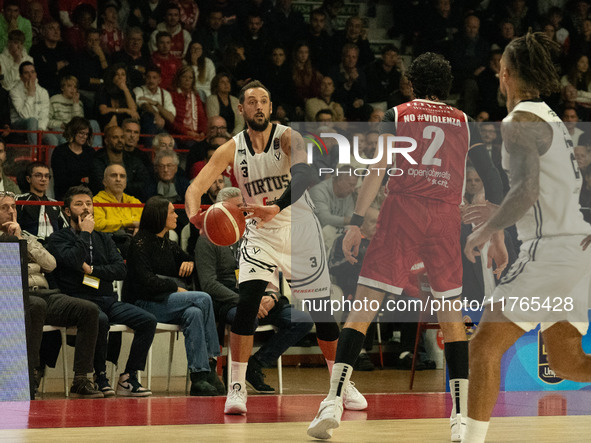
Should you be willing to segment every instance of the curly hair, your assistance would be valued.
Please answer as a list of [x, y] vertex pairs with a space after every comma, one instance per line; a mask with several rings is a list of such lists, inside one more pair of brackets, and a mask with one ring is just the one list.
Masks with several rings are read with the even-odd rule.
[[453, 78], [451, 71], [451, 65], [443, 56], [430, 52], [426, 52], [417, 57], [411, 64], [406, 73], [407, 78], [411, 81], [415, 97], [423, 99], [435, 97], [440, 100], [444, 100], [448, 97]]

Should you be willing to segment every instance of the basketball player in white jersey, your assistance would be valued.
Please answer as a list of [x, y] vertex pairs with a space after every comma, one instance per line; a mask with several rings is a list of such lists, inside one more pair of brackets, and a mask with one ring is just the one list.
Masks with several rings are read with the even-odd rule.
[[[252, 350], [254, 326], [261, 299], [269, 282], [278, 287], [278, 270], [289, 280], [293, 296], [304, 298], [330, 298], [330, 281], [321, 228], [306, 190], [315, 178], [308, 163], [302, 137], [284, 125], [269, 124], [272, 107], [270, 93], [259, 81], [253, 81], [243, 87], [240, 93], [238, 109], [244, 117], [248, 128], [217, 149], [209, 162], [192, 183], [186, 194], [186, 210], [191, 220], [200, 230], [204, 213], [200, 209], [200, 197], [226, 168], [231, 167], [247, 204], [244, 208], [250, 214], [241, 249], [239, 280], [240, 299], [231, 335], [232, 365], [232, 378], [225, 406], [225, 414], [239, 414], [247, 412], [245, 379], [248, 360]], [[311, 312], [316, 328], [318, 342], [330, 370], [334, 364], [339, 328], [331, 314]], [[365, 409], [368, 403], [351, 382], [345, 389], [345, 407], [355, 410]], [[297, 245], [297, 251], [292, 251], [292, 244]]]
[[[551, 58], [559, 51], [558, 45], [541, 33], [530, 33], [514, 40], [507, 46], [501, 59], [500, 90], [506, 96], [509, 115], [503, 120], [502, 131], [504, 143], [502, 162], [510, 177], [510, 190], [501, 204], [482, 225], [469, 236], [465, 249], [466, 256], [473, 260], [475, 248], [485, 243], [493, 233], [515, 224], [522, 244], [519, 257], [492, 295], [493, 303], [487, 307], [477, 331], [470, 344], [470, 364], [467, 426], [463, 442], [470, 443], [484, 442], [492, 412], [499, 391], [501, 358], [507, 349], [526, 332], [535, 328], [540, 323], [550, 366], [559, 377], [581, 382], [591, 382], [591, 356], [585, 355], [581, 346], [581, 339], [588, 329], [587, 317], [591, 268], [591, 253], [581, 247], [591, 229], [583, 219], [578, 202], [582, 179], [573, 154], [573, 144], [567, 130], [555, 113], [539, 97], [557, 91], [561, 87]], [[513, 304], [508, 297], [519, 297], [519, 303]]]

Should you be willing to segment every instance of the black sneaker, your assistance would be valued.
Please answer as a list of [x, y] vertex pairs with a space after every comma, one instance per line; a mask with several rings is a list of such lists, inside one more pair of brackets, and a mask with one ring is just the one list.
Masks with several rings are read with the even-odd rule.
[[115, 392], [111, 386], [105, 372], [102, 372], [94, 375], [94, 388], [102, 393], [105, 398], [111, 397], [115, 396]]
[[121, 375], [118, 382], [117, 389], [117, 395], [121, 396], [140, 397], [144, 397], [151, 396], [152, 394], [151, 390], [143, 387], [138, 380], [135, 371], [130, 373], [126, 373]]
[[276, 389], [264, 383], [265, 374], [262, 372], [262, 368], [259, 362], [255, 359], [252, 356], [249, 360], [246, 375], [246, 383], [248, 387], [249, 387], [257, 393], [262, 394], [274, 394]]
[[376, 368], [375, 367], [371, 360], [367, 354], [368, 353], [360, 353], [354, 365], [354, 370], [361, 371], [372, 371]]
[[94, 387], [97, 386], [89, 379], [85, 377], [75, 378], [72, 385], [70, 389], [70, 396], [73, 398], [104, 398], [104, 393]]
[[210, 376], [210, 372], [201, 371], [203, 372], [192, 372], [190, 375], [191, 383], [190, 396], [214, 396], [218, 395], [218, 390], [213, 385], [208, 382]]

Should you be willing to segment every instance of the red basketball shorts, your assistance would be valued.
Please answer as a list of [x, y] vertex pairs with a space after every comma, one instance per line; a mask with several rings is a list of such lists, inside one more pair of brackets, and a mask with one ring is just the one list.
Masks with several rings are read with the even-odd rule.
[[433, 295], [438, 298], [459, 296], [462, 291], [462, 264], [460, 238], [461, 218], [458, 206], [431, 199], [400, 194], [393, 194], [388, 196], [382, 206], [378, 219], [376, 232], [367, 250], [358, 282], [363, 285], [400, 295], [403, 289], [416, 287], [416, 275], [410, 272], [413, 266], [422, 261], [426, 270]]

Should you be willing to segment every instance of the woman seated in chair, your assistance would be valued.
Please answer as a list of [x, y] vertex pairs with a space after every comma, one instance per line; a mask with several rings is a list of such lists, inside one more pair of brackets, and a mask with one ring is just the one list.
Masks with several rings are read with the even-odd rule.
[[220, 350], [211, 298], [207, 293], [187, 290], [187, 281], [193, 277], [194, 261], [178, 245], [169, 240], [167, 233], [175, 229], [177, 222], [177, 215], [172, 204], [163, 197], [155, 196], [147, 201], [140, 220], [139, 231], [134, 237], [130, 246], [127, 260], [128, 272], [124, 287], [124, 298], [156, 316], [158, 322], [175, 324], [179, 324], [185, 336], [185, 346], [192, 384], [190, 394], [198, 396], [225, 395], [225, 389], [215, 371], [216, 361], [213, 357], [220, 356]]

